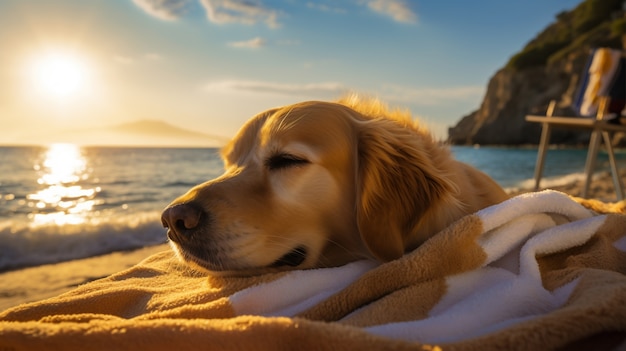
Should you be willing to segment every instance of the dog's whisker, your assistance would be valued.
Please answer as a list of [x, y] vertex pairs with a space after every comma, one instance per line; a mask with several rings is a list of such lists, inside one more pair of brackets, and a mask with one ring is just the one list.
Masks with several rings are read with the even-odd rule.
[[[278, 125], [277, 130], [286, 131], [291, 129], [295, 127], [298, 123], [298, 122], [310, 114], [305, 112], [304, 113], [302, 112], [297, 116], [292, 117], [291, 115], [294, 110], [294, 108], [289, 108], [286, 113], [282, 115], [278, 123]], [[288, 119], [292, 119], [289, 122]]]

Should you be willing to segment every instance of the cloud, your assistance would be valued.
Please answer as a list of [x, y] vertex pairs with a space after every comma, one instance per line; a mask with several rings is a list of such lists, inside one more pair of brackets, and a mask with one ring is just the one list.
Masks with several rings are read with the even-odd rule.
[[132, 0], [136, 5], [147, 13], [162, 20], [171, 21], [178, 19], [185, 11], [190, 3], [190, 0]]
[[246, 48], [255, 49], [260, 48], [266, 45], [266, 40], [260, 37], [258, 37], [245, 41], [229, 42], [229, 46], [237, 48]]
[[207, 12], [207, 17], [211, 22], [220, 24], [233, 23], [237, 23], [249, 25], [253, 25], [260, 22], [265, 24], [271, 28], [276, 28], [280, 26], [277, 20], [280, 12], [266, 7], [257, 0], [200, 0]]
[[384, 15], [389, 16], [398, 22], [405, 23], [416, 23], [417, 19], [417, 16], [409, 6], [406, 1], [402, 0], [367, 0], [366, 2], [368, 7], [372, 10], [376, 12]]
[[[270, 28], [276, 28], [280, 27], [278, 19], [282, 12], [266, 6], [259, 0], [199, 0], [206, 11], [208, 20], [218, 24], [236, 23], [248, 25], [254, 25], [262, 22]], [[133, 0], [136, 5], [147, 13], [162, 20], [172, 21], [181, 17], [193, 3], [197, 3], [198, 0]], [[403, 23], [417, 23], [417, 15], [411, 8], [406, 0], [357, 0], [358, 5], [365, 5], [374, 12], [390, 17], [395, 21]], [[305, 4], [309, 8], [324, 12], [347, 13], [345, 9], [336, 6], [333, 1], [332, 5], [310, 1]]]
[[339, 82], [304, 83], [304, 84], [232, 79], [230, 80], [213, 81], [205, 84], [202, 90], [212, 93], [242, 93], [261, 94], [279, 96], [293, 96], [310, 98], [335, 99], [349, 92], [362, 92], [368, 95], [380, 97], [382, 100], [410, 105], [435, 106], [461, 100], [473, 101], [482, 97], [485, 92], [485, 88], [481, 86], [465, 86], [445, 88], [425, 88], [386, 84], [376, 91], [370, 91], [359, 89], [353, 89]]
[[315, 97], [330, 98], [336, 98], [350, 90], [342, 84], [337, 82], [329, 82], [301, 84], [283, 83], [258, 81], [242, 80], [225, 80], [210, 82], [204, 85], [204, 90], [208, 92], [231, 93], [235, 92], [287, 96], [305, 96], [309, 98]]
[[451, 101], [466, 100], [476, 100], [483, 96], [485, 92], [485, 87], [481, 86], [467, 86], [444, 88], [418, 88], [395, 85], [383, 85], [381, 93], [385, 100], [390, 100], [418, 105], [439, 105], [447, 103]]

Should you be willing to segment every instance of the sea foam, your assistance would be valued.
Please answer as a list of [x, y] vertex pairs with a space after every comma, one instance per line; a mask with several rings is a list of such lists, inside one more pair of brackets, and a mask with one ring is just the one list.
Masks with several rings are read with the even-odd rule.
[[159, 218], [159, 212], [144, 212], [120, 217], [92, 219], [84, 223], [59, 225], [53, 224], [35, 225], [7, 220], [0, 222], [0, 272], [25, 267], [59, 262], [95, 256], [117, 251], [129, 250], [165, 243], [167, 239]]

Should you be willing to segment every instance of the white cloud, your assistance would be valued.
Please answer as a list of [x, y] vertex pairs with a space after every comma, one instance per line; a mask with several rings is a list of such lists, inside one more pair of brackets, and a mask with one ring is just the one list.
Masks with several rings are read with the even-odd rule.
[[257, 0], [201, 0], [201, 4], [203, 5], [207, 12], [208, 19], [212, 22], [220, 24], [231, 23], [239, 23], [249, 25], [253, 25], [260, 22], [265, 23], [268, 27], [273, 28], [279, 27], [278, 19], [279, 11], [266, 7]]
[[245, 93], [259, 95], [290, 96], [303, 97], [308, 99], [317, 98], [329, 100], [333, 100], [349, 92], [362, 92], [368, 95], [380, 97], [383, 101], [396, 102], [404, 105], [425, 106], [433, 106], [447, 104], [454, 101], [473, 101], [482, 97], [485, 92], [485, 88], [481, 86], [467, 86], [443, 88], [420, 88], [390, 84], [386, 84], [376, 91], [369, 91], [361, 89], [353, 89], [339, 82], [303, 83], [305, 84], [231, 79], [229, 80], [213, 81], [205, 84], [202, 90], [212, 93]]
[[204, 85], [204, 90], [208, 92], [229, 93], [237, 92], [242, 93], [246, 93], [263, 94], [285, 96], [304, 96], [308, 98], [319, 98], [334, 99], [350, 90], [342, 84], [337, 82], [329, 82], [300, 84], [284, 83], [257, 81], [240, 80], [225, 80], [210, 82]]
[[260, 37], [258, 37], [245, 41], [241, 41], [233, 42], [229, 43], [229, 46], [237, 48], [249, 48], [254, 49], [262, 47], [266, 45], [266, 40]]
[[367, 0], [366, 2], [368, 7], [372, 10], [376, 12], [384, 15], [389, 16], [398, 22], [405, 23], [416, 23], [417, 19], [417, 16], [409, 6], [406, 1], [402, 0]]
[[408, 103], [418, 105], [439, 105], [460, 100], [475, 100], [481, 98], [485, 92], [485, 87], [481, 86], [467, 86], [443, 88], [418, 88], [395, 85], [384, 85], [381, 94], [385, 100], [392, 100], [404, 103]]
[[181, 16], [185, 11], [191, 0], [132, 0], [135, 4], [147, 13], [162, 20], [171, 21], [175, 20]]
[[[281, 14], [280, 11], [266, 6], [259, 0], [199, 0], [206, 11], [209, 21], [219, 24], [235, 23], [251, 25], [263, 23], [272, 29], [280, 26], [278, 19]], [[162, 20], [172, 21], [181, 17], [190, 6], [198, 0], [133, 0], [135, 4], [147, 13]], [[411, 8], [407, 0], [356, 0], [359, 5], [365, 5], [374, 12], [390, 17], [395, 21], [403, 23], [417, 23], [417, 15]], [[305, 4], [308, 8], [326, 12], [347, 13], [347, 10], [336, 6], [334, 2], [330, 4], [310, 1]]]

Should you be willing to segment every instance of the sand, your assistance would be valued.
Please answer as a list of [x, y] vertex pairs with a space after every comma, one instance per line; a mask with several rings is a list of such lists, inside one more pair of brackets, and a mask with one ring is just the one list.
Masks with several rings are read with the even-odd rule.
[[[598, 172], [593, 176], [587, 197], [600, 200], [606, 202], [616, 202], [617, 200], [616, 194], [611, 174], [608, 172]], [[556, 190], [574, 196], [581, 196], [582, 191], [584, 184], [584, 180], [580, 179], [564, 185], [550, 187], [550, 189]], [[532, 191], [532, 189], [523, 189], [515, 192], [510, 192], [510, 195], [516, 195], [527, 192]], [[623, 180], [626, 176], [626, 170], [620, 170], [620, 178]]]
[[[72, 289], [79, 285], [101, 278], [130, 267], [140, 262], [152, 254], [170, 249], [168, 245], [159, 245], [126, 252], [117, 252], [100, 256], [55, 264], [45, 265], [6, 272], [0, 274], [0, 311], [24, 303], [36, 301], [55, 296]], [[599, 173], [594, 178], [588, 197], [597, 199], [607, 202], [615, 202], [616, 198], [611, 177], [609, 173]], [[574, 196], [579, 196], [583, 185], [583, 180], [578, 180], [569, 184], [551, 188]], [[530, 191], [530, 189], [516, 191], [510, 195], [515, 195]], [[621, 173], [622, 180], [626, 175], [626, 170]]]
[[132, 251], [116, 252], [105, 255], [54, 264], [44, 265], [0, 273], [0, 311], [22, 303], [36, 301], [55, 296], [70, 290], [82, 284], [105, 277], [111, 274], [128, 268], [140, 262], [152, 254], [170, 249], [169, 245], [157, 245]]

